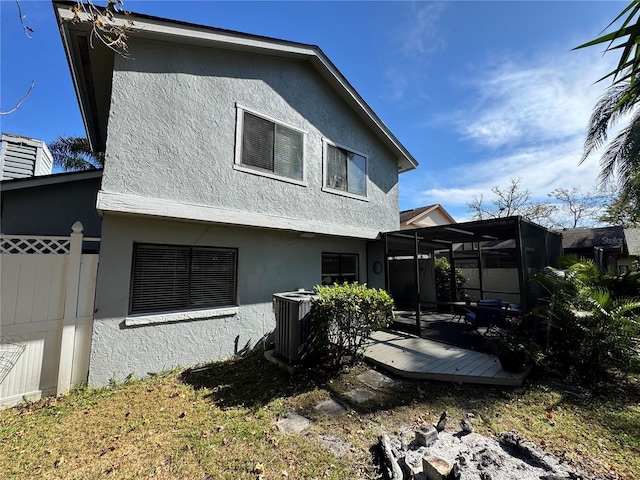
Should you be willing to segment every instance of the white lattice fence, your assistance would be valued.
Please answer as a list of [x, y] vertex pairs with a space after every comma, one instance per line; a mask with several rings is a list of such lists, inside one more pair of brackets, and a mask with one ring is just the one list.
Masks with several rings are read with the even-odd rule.
[[0, 346], [2, 373], [5, 378], [0, 377], [0, 407], [18, 404], [24, 397], [35, 399], [44, 395], [65, 393], [73, 385], [86, 381], [90, 348], [98, 254], [82, 254], [83, 240], [95, 242], [100, 239], [83, 237], [81, 223], [75, 222], [70, 237], [52, 237], [0, 236], [0, 266], [1, 282], [0, 327], [3, 339]]
[[66, 254], [70, 253], [70, 237], [17, 236], [8, 236], [4, 235], [0, 237], [0, 254]]

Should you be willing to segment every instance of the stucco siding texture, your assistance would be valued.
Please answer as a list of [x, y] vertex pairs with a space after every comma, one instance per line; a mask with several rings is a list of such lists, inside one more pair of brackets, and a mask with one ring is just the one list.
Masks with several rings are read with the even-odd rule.
[[[93, 386], [106, 385], [112, 378], [120, 381], [133, 371], [138, 377], [179, 366], [184, 367], [227, 358], [246, 345], [253, 345], [275, 329], [275, 317], [272, 311], [272, 295], [278, 292], [312, 288], [321, 282], [322, 252], [357, 253], [359, 257], [360, 281], [366, 281], [367, 269], [366, 242], [362, 240], [320, 236], [302, 239], [297, 233], [253, 228], [214, 226], [209, 224], [159, 220], [122, 215], [106, 214], [103, 219], [102, 245], [98, 275], [89, 377], [89, 384]], [[238, 253], [237, 289], [238, 313], [232, 316], [136, 326], [124, 325], [128, 315], [133, 247], [135, 242], [145, 243], [210, 246], [236, 248]]]
[[[107, 192], [171, 200], [182, 203], [303, 220], [310, 219], [329, 225], [345, 225], [385, 231], [398, 229], [398, 186], [397, 159], [309, 63], [267, 56], [147, 41], [135, 40], [130, 45], [132, 60], [116, 57], [108, 131], [105, 169], [102, 189]], [[304, 131], [304, 164], [306, 185], [299, 185], [241, 171], [235, 169], [237, 104], [256, 112]], [[323, 138], [366, 155], [368, 159], [367, 202], [323, 191]]]

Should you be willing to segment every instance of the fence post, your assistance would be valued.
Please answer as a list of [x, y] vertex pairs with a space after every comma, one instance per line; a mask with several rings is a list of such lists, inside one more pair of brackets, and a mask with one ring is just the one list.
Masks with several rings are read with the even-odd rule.
[[77, 309], [81, 262], [82, 256], [83, 232], [83, 226], [80, 221], [76, 221], [71, 227], [69, 255], [68, 262], [66, 268], [66, 280], [65, 301], [59, 364], [58, 374], [57, 389], [56, 393], [60, 395], [68, 392], [71, 385], [75, 340], [77, 316]]

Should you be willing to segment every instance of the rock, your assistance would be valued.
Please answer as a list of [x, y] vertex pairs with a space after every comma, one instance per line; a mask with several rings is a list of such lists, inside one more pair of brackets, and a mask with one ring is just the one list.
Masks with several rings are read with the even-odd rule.
[[357, 376], [358, 380], [359, 380], [370, 388], [377, 389], [391, 388], [398, 384], [397, 381], [381, 373], [374, 370], [369, 370], [362, 373]]
[[418, 444], [422, 446], [427, 447], [433, 444], [437, 440], [438, 436], [437, 429], [430, 425], [424, 425], [415, 431], [415, 439]]
[[423, 472], [422, 456], [419, 452], [410, 450], [405, 453], [405, 455], [399, 463], [402, 468], [408, 476], [408, 477], [413, 479], [419, 474]]
[[441, 414], [439, 421], [435, 427], [438, 432], [441, 432], [445, 430], [447, 422], [448, 416], [447, 418], [447, 413], [446, 411]]
[[347, 396], [357, 403], [363, 403], [371, 400], [376, 397], [376, 393], [368, 389], [358, 388], [346, 392]]
[[461, 478], [462, 472], [461, 474], [462, 469], [460, 465], [457, 463], [455, 463], [449, 476], [449, 480], [460, 480]]
[[486, 472], [481, 472], [480, 475], [480, 480], [492, 480], [492, 477], [490, 473]]
[[460, 427], [462, 431], [464, 434], [468, 434], [473, 432], [473, 426], [471, 422], [471, 419], [468, 413], [465, 413], [460, 423]]
[[569, 476], [549, 475], [542, 475], [541, 477], [540, 475], [540, 480], [575, 480], [580, 477], [573, 476], [575, 475]]
[[276, 423], [277, 429], [283, 433], [299, 433], [306, 429], [310, 425], [310, 421], [306, 418], [296, 413], [297, 412], [289, 411], [286, 416], [279, 419]]
[[551, 456], [547, 454], [532, 443], [525, 441], [513, 432], [507, 432], [500, 437], [500, 444], [505, 448], [525, 459], [531, 464], [548, 471], [554, 470], [553, 460]]
[[431, 455], [423, 457], [423, 470], [428, 480], [446, 480], [452, 470], [452, 465], [443, 458]]
[[326, 416], [333, 417], [339, 416], [343, 415], [347, 413], [349, 409], [345, 404], [338, 400], [333, 399], [329, 399], [317, 405], [315, 409]]
[[383, 435], [379, 437], [379, 445], [384, 462], [387, 472], [389, 480], [402, 480], [403, 476], [402, 471], [393, 453], [392, 452], [390, 439], [387, 435]]

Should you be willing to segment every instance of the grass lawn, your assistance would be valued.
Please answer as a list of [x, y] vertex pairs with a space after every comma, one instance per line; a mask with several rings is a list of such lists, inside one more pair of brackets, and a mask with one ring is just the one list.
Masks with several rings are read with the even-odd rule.
[[[223, 479], [360, 479], [379, 478], [371, 450], [380, 434], [398, 431], [399, 426], [435, 423], [443, 410], [448, 411], [456, 429], [463, 410], [474, 412], [476, 432], [493, 436], [511, 430], [583, 469], [602, 478], [640, 479], [640, 369], [595, 389], [590, 397], [577, 397], [535, 380], [520, 389], [405, 381], [365, 405], [356, 405], [343, 417], [324, 418], [313, 407], [331, 396], [346, 399], [344, 393], [361, 385], [355, 376], [368, 368], [364, 363], [331, 378], [310, 370], [290, 376], [255, 352], [243, 358], [213, 364], [202, 370], [176, 372], [102, 389], [80, 389], [59, 399], [51, 398], [0, 412], [0, 478], [94, 479], [98, 478]], [[313, 420], [311, 427], [299, 434], [281, 434], [273, 422], [293, 409]], [[329, 434], [351, 443], [351, 449], [339, 458], [321, 445], [320, 436]]]

